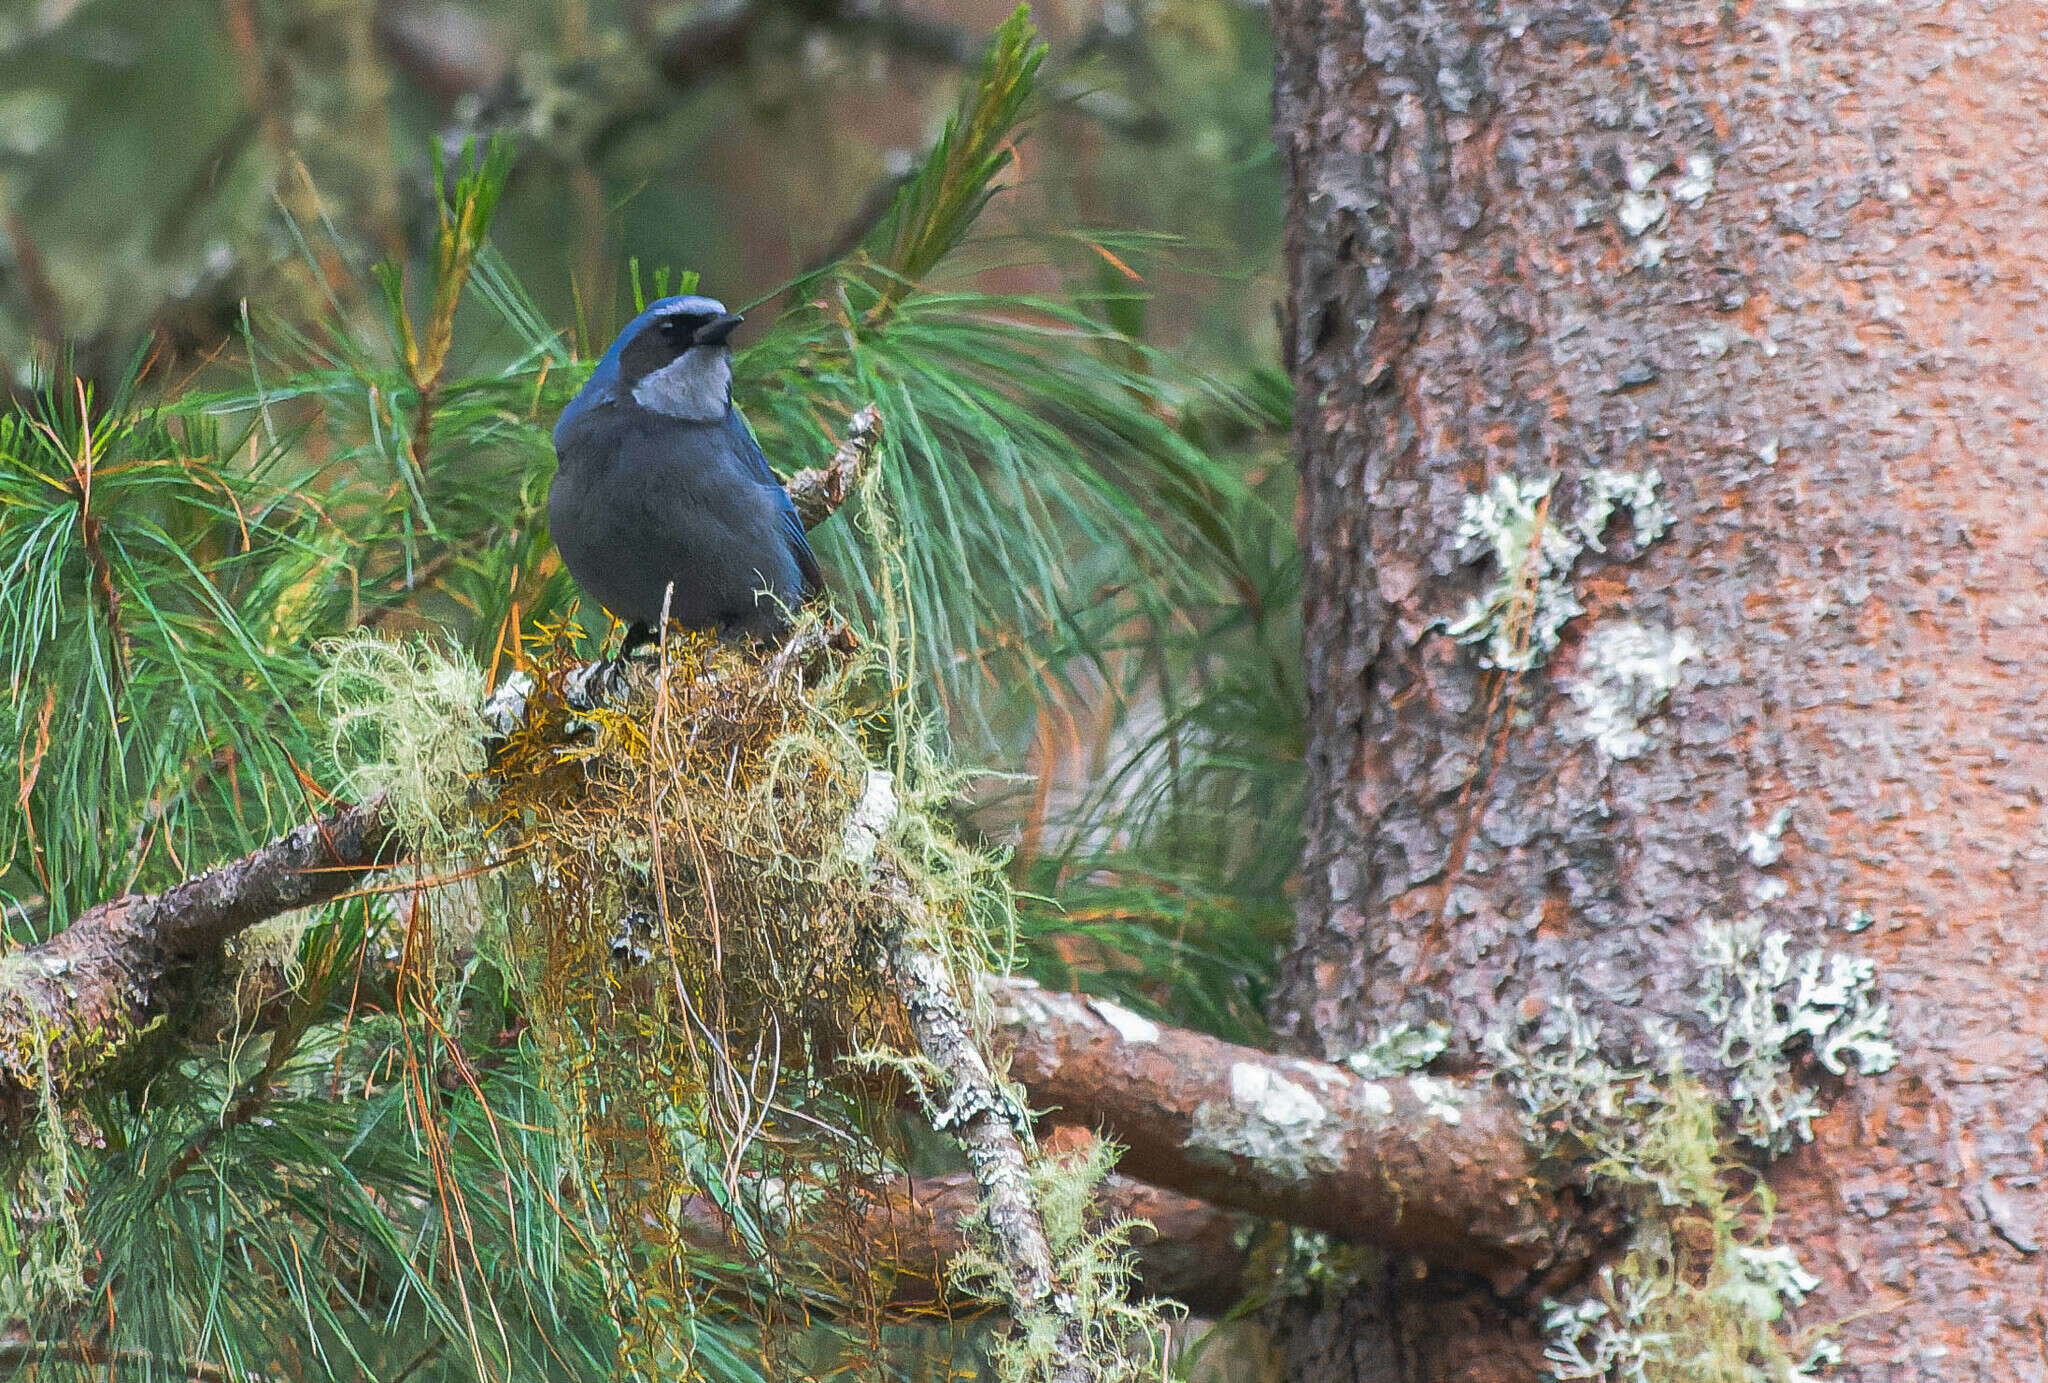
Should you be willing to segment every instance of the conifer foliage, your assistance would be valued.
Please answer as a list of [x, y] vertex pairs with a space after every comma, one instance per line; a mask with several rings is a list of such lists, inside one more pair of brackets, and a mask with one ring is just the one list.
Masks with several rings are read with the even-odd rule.
[[[1281, 639], [1287, 560], [1264, 546], [1285, 527], [1205, 434], [1270, 427], [1278, 407], [1190, 374], [1078, 302], [973, 289], [975, 219], [1000, 189], [1044, 52], [1022, 10], [1002, 27], [930, 156], [862, 247], [798, 285], [785, 312], [737, 364], [741, 402], [786, 470], [823, 464], [859, 408], [887, 420], [862, 498], [817, 537], [866, 654], [823, 671], [676, 639], [623, 703], [572, 707], [563, 678], [603, 637], [600, 611], [577, 610], [544, 529], [550, 425], [601, 346], [552, 330], [489, 244], [490, 217], [511, 165], [504, 149], [469, 150], [435, 175], [437, 215], [417, 262], [378, 266], [369, 285], [332, 281], [337, 255], [306, 254], [333, 292], [322, 321], [246, 321], [240, 383], [171, 389], [141, 370], [108, 397], [61, 383], [0, 424], [0, 645], [14, 693], [0, 708], [0, 900], [10, 949], [53, 934], [99, 899], [167, 886], [344, 800], [382, 791], [401, 803], [413, 861], [338, 902], [242, 936], [219, 978], [75, 1088], [47, 1088], [39, 1121], [0, 1158], [0, 1359], [56, 1376], [484, 1378], [876, 1376], [934, 1332], [886, 1313], [886, 1285], [854, 1236], [862, 1195], [933, 1151], [898, 1113], [901, 1098], [944, 1101], [878, 974], [846, 824], [875, 772], [895, 783], [901, 808], [872, 833], [927, 924], [921, 943], [957, 971], [1008, 962], [1018, 942], [1072, 930], [1041, 904], [1018, 918], [999, 860], [954, 825], [960, 783], [941, 746], [991, 753], [1073, 699], [1078, 668], [1127, 697], [1150, 675], [1192, 685], [1122, 771], [1146, 811], [1112, 845], [1081, 820], [1042, 883], [1122, 890], [1124, 984], [1142, 1001], [1185, 955], [1206, 955], [1218, 1027], [1242, 1021], [1258, 957], [1201, 951], [1204, 916], [1287, 845], [1286, 790], [1248, 734], [1286, 746], [1290, 716], [1245, 716], [1243, 679], [1206, 678], [1197, 643]], [[1139, 1361], [1151, 1320], [1117, 1305], [1081, 1323], [1024, 1321], [994, 1354], [1010, 1377], [1061, 1377], [1057, 1353], [1080, 1341], [1110, 1375]], [[1116, 1233], [1061, 1212], [1053, 1265], [1120, 1303]], [[1222, 809], [1251, 795], [1282, 804], [1274, 829], [1197, 878]], [[515, 673], [530, 690], [509, 734], [473, 709]], [[979, 1252], [961, 1290], [1023, 1300]], [[1038, 1165], [1060, 1207], [1099, 1170]]]

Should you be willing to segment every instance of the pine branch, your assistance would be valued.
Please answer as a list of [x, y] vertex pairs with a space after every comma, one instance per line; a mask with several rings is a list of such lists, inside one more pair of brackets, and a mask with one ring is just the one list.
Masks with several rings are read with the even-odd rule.
[[0, 1126], [18, 1126], [43, 1097], [72, 1089], [124, 1054], [170, 1009], [192, 970], [218, 962], [224, 941], [271, 916], [329, 901], [355, 885], [392, 848], [392, 827], [382, 799], [316, 817], [257, 851], [156, 895], [127, 895], [99, 904], [45, 942], [0, 958]]
[[[1510, 1100], [1483, 1079], [1364, 1079], [1341, 1065], [1270, 1054], [1147, 1021], [1105, 1002], [1052, 993], [1018, 978], [989, 977], [982, 983], [994, 1005], [994, 1039], [1035, 1107], [1059, 1109], [1063, 1121], [1095, 1124], [1126, 1146], [1125, 1167], [1146, 1181], [1220, 1206], [1242, 1209], [1413, 1254], [1427, 1262], [1486, 1274], [1503, 1290], [1574, 1269], [1603, 1228], [1597, 1215], [1579, 1215], [1539, 1187]], [[119, 1057], [164, 1012], [185, 968], [218, 961], [220, 942], [259, 920], [344, 893], [390, 853], [389, 827], [378, 801], [323, 816], [257, 852], [154, 897], [125, 897], [97, 906], [50, 940], [0, 959], [0, 1115], [17, 1127], [35, 1113], [43, 1091], [72, 1089]], [[990, 1077], [960, 1056], [958, 999], [929, 974], [934, 962], [902, 939], [890, 960], [918, 1017], [925, 1054], [961, 1081], [952, 1100], [963, 1136], [977, 1141], [988, 1179], [1007, 1177], [1014, 1134]], [[901, 914], [908, 885], [880, 867], [875, 887]], [[1038, 1258], [1028, 1225], [1011, 1229], [1022, 1260]]]
[[[905, 1003], [922, 1055], [946, 1076], [948, 1104], [934, 1123], [938, 1131], [951, 1133], [967, 1155], [995, 1260], [1004, 1268], [1010, 1313], [1019, 1319], [1042, 1313], [1055, 1317], [1060, 1358], [1049, 1374], [1054, 1383], [1087, 1383], [1104, 1375], [1087, 1347], [1086, 1331], [1069, 1286], [1057, 1278], [1040, 1211], [1032, 1198], [1023, 1136], [1029, 1125], [1029, 1113], [1000, 1085], [981, 1056], [943, 960], [915, 943], [908, 925], [899, 925], [888, 938], [886, 973]], [[919, 904], [900, 877], [882, 881], [883, 893], [913, 916]]]
[[1049, 991], [1024, 978], [991, 976], [982, 982], [1014, 1080], [1064, 1121], [1100, 1128], [1127, 1149], [1119, 1165], [1126, 1174], [1212, 1202], [1414, 1255], [1434, 1265], [1485, 1274], [1504, 1292], [1585, 1257], [1582, 1228], [1539, 1184], [1517, 1111], [1489, 1082], [1421, 1076], [1368, 1079], [1339, 1064], [1265, 1052], [1152, 1022], [1105, 1000]]
[[105, 1370], [110, 1377], [126, 1369], [150, 1375], [184, 1379], [192, 1383], [228, 1383], [232, 1379], [261, 1383], [261, 1375], [228, 1371], [204, 1362], [164, 1359], [142, 1351], [113, 1349], [76, 1341], [43, 1341], [24, 1339], [0, 1340], [0, 1368], [9, 1377], [36, 1376], [38, 1364], [67, 1364]]
[[988, 1065], [982, 1038], [962, 1004], [951, 967], [928, 940], [940, 933], [917, 890], [879, 846], [898, 814], [894, 775], [873, 769], [844, 830], [848, 857], [868, 863], [872, 887], [883, 905], [876, 937], [883, 980], [904, 1005], [920, 1055], [938, 1074], [944, 1106], [929, 1113], [934, 1131], [951, 1135], [965, 1153], [980, 1196], [979, 1213], [1013, 1321], [1051, 1316], [1055, 1327], [1058, 1356], [1048, 1369], [1052, 1383], [1089, 1383], [1106, 1375], [1102, 1362], [1093, 1356], [1073, 1285], [1060, 1280], [1032, 1186], [1026, 1144], [1031, 1137], [1030, 1114]]

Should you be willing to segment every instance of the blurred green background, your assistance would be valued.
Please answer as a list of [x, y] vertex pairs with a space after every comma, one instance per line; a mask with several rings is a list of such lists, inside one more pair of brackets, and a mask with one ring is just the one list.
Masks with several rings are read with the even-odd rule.
[[[854, 243], [934, 136], [1005, 6], [1000, 0], [708, 0], [698, 3], [483, 0], [415, 4], [346, 0], [16, 0], [0, 16], [0, 366], [19, 389], [34, 354], [70, 341], [85, 374], [108, 379], [153, 332], [167, 352], [159, 368], [189, 368], [234, 339], [244, 298], [284, 315], [314, 287], [296, 268], [296, 229], [323, 220], [340, 252], [368, 262], [418, 243], [426, 231], [429, 143], [487, 131], [514, 135], [520, 164], [494, 227], [499, 249], [554, 323], [606, 332], [628, 302], [629, 261], [700, 269], [708, 292], [751, 303]], [[1033, 16], [1053, 47], [1039, 111], [991, 230], [1059, 237], [1081, 229], [1171, 233], [1170, 262], [1147, 269], [1154, 338], [1225, 370], [1272, 361], [1279, 179], [1268, 131], [1270, 40], [1264, 7], [1222, 0], [1112, 3], [1044, 5]], [[1014, 273], [1006, 288], [1054, 289], [1042, 268]], [[1100, 268], [1079, 252], [1062, 261], [1078, 277]]]

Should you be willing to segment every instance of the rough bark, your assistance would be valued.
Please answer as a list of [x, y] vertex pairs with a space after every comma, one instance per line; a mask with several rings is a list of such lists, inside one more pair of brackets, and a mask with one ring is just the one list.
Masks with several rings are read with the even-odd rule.
[[[1824, 1281], [1800, 1319], [1840, 1323], [1848, 1379], [2008, 1379], [2046, 1375], [2041, 1128], [2048, 1100], [2036, 1072], [2048, 1012], [2030, 1000], [2044, 944], [2041, 702], [2046, 682], [2039, 264], [2048, 252], [2040, 126], [2048, 37], [2032, 4], [1917, 0], [1892, 5], [1278, 0], [1276, 126], [1287, 177], [1288, 354], [1295, 377], [1307, 596], [1310, 810], [1297, 942], [1274, 1016], [1310, 1050], [1339, 1056], [1399, 1017], [1448, 1020], [1470, 1061], [1484, 1032], [1523, 1023], [1539, 1041], [1567, 997], [1598, 1021], [1612, 1056], [1640, 1055], [1654, 1021], [1673, 1023], [1693, 1068], [1714, 1076], [1720, 1058], [1699, 1017], [1698, 924], [1757, 912], [1796, 940], [1873, 959], [1904, 1058], [1892, 1075], [1850, 1080], [1809, 1146], [1774, 1167], [1779, 1234]], [[1559, 476], [1553, 516], [1577, 512], [1592, 468], [1660, 471], [1676, 525], [1645, 551], [1621, 521], [1570, 579], [1585, 609], [1544, 664], [1518, 676], [1489, 671], [1442, 627], [1500, 572], [1463, 562], [1456, 538], [1464, 497], [1501, 476]], [[1441, 1280], [1293, 1320], [1293, 1376], [1312, 1380], [1536, 1377], [1527, 1322]], [[1597, 637], [1629, 623], [1697, 646], [1638, 753], [1619, 757], [1568, 693], [1601, 689]], [[1751, 838], [1785, 807], [1790, 826]]]
[[47, 1091], [60, 1094], [129, 1050], [135, 1037], [168, 1012], [194, 967], [217, 961], [225, 940], [265, 918], [328, 901], [355, 886], [391, 846], [391, 824], [381, 799], [312, 820], [251, 854], [155, 895], [127, 895], [96, 906], [51, 939], [0, 958], [0, 1127], [18, 1123]]
[[1037, 1104], [1068, 1120], [1101, 1128], [1127, 1148], [1118, 1166], [1130, 1175], [1210, 1201], [1421, 1257], [1435, 1264], [1485, 1274], [1505, 1291], [1521, 1286], [1531, 1272], [1583, 1254], [1572, 1220], [1539, 1187], [1517, 1114], [1492, 1087], [1423, 1077], [1368, 1080], [1332, 1063], [1275, 1055], [1157, 1024], [1109, 1003], [1045, 990], [1027, 981], [1000, 978], [986, 984], [996, 1004], [997, 1041], [1009, 1050], [1011, 1072]]

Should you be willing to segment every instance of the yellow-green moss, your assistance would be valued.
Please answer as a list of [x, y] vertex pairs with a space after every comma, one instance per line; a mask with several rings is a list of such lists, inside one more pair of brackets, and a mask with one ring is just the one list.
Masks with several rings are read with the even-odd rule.
[[1554, 1379], [1608, 1383], [1789, 1383], [1813, 1377], [1838, 1356], [1824, 1335], [1787, 1330], [1785, 1317], [1814, 1285], [1789, 1247], [1769, 1243], [1774, 1204], [1767, 1185], [1733, 1155], [1715, 1100], [1704, 1085], [1674, 1064], [1662, 1070], [1617, 1068], [1600, 1055], [1595, 1024], [1567, 1003], [1563, 1040], [1539, 1052], [1517, 1051], [1498, 1035], [1493, 1041], [1501, 1067], [1523, 1103], [1535, 1139], [1546, 1156], [1576, 1169], [1594, 1191], [1619, 1203], [1632, 1216], [1632, 1235], [1620, 1258], [1602, 1268], [1588, 1295], [1548, 1305], [1546, 1356]]

